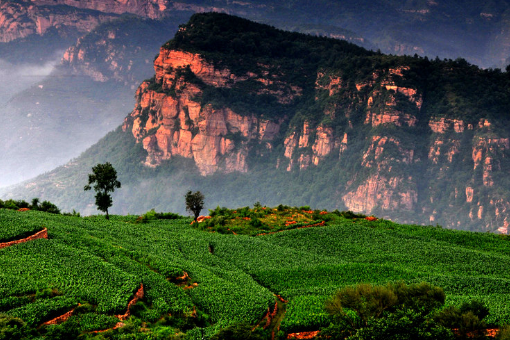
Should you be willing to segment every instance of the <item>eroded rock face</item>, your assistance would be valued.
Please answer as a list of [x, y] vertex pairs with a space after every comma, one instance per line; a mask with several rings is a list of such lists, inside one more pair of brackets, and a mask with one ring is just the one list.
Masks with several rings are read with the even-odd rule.
[[24, 0], [25, 2], [40, 6], [41, 5], [47, 5], [51, 6], [56, 5], [65, 5], [78, 8], [94, 10], [106, 13], [115, 13], [117, 14], [130, 13], [154, 19], [163, 17], [165, 15], [165, 11], [173, 7], [172, 2], [168, 0], [84, 0]]
[[465, 124], [462, 120], [456, 119], [447, 119], [442, 117], [440, 118], [432, 118], [429, 122], [429, 126], [434, 133], [442, 134], [452, 128], [456, 133], [460, 133], [464, 132], [465, 128]]
[[[272, 94], [282, 105], [302, 95], [305, 91], [284, 83], [278, 77], [252, 73], [238, 74], [210, 63], [201, 55], [184, 51], [174, 51], [163, 48], [155, 61], [155, 81], [144, 82], [137, 91], [137, 103], [134, 111], [125, 120], [124, 129], [132, 134], [148, 153], [144, 162], [146, 166], [157, 167], [163, 162], [177, 156], [192, 159], [203, 176], [218, 172], [250, 172], [248, 160], [255, 154], [273, 155], [275, 162], [269, 165], [288, 171], [306, 171], [336, 161], [345, 168], [344, 162], [357, 162], [351, 167], [357, 170], [347, 175], [346, 183], [336, 184], [340, 206], [356, 212], [386, 214], [390, 218], [408, 213], [410, 223], [439, 223], [451, 228], [462, 228], [461, 219], [450, 214], [448, 209], [454, 209], [463, 218], [500, 232], [507, 232], [510, 219], [509, 201], [500, 197], [489, 198], [479, 186], [490, 188], [500, 185], [502, 171], [509, 171], [501, 161], [510, 151], [510, 138], [492, 132], [493, 123], [485, 119], [473, 121], [444, 117], [428, 117], [422, 112], [423, 100], [420, 89], [400, 86], [399, 79], [406, 76], [407, 67], [376, 71], [363, 82], [353, 83], [331, 72], [318, 72], [315, 82], [315, 102], [327, 101], [317, 119], [292, 120], [293, 116], [270, 120], [254, 114], [241, 113], [226, 105], [212, 105], [201, 100], [204, 86], [231, 89], [245, 81], [256, 82], [261, 85], [254, 94]], [[461, 165], [473, 172], [459, 183], [449, 179]], [[353, 109], [356, 104], [367, 110]], [[335, 120], [341, 120], [343, 125], [336, 124]]]
[[[218, 87], [228, 87], [236, 82], [248, 79], [234, 76], [228, 69], [217, 69], [197, 54], [162, 49], [154, 64], [156, 73], [155, 82], [152, 86], [156, 85], [160, 90], [151, 89], [149, 82], [144, 82], [137, 91], [137, 104], [134, 111], [127, 117], [123, 126], [125, 131], [130, 129], [137, 141], [141, 142], [148, 154], [144, 165], [155, 167], [174, 156], [179, 156], [193, 159], [202, 175], [208, 175], [217, 171], [230, 172], [248, 172], [247, 159], [250, 143], [259, 143], [269, 150], [272, 148], [270, 143], [279, 132], [281, 122], [264, 119], [251, 115], [240, 115], [228, 107], [214, 108], [210, 105], [203, 105], [200, 101], [201, 90], [199, 86], [185, 82], [183, 78], [179, 78], [179, 71], [188, 70], [206, 84]], [[179, 94], [171, 95], [164, 92], [172, 90]]]
[[[418, 90], [414, 88], [402, 87], [397, 85], [397, 78], [403, 78], [405, 72], [409, 70], [409, 67], [401, 67], [388, 70], [388, 74], [384, 75], [379, 86], [373, 86], [373, 90], [367, 101], [367, 111], [365, 119], [365, 124], [369, 124], [375, 127], [380, 125], [413, 126], [417, 124], [417, 119], [414, 114], [397, 110], [397, 94], [402, 94], [411, 103], [415, 106], [417, 111], [421, 110], [423, 99]], [[375, 82], [370, 83], [372, 84], [357, 85], [358, 90], [367, 86], [372, 86]]]
[[29, 2], [9, 2], [0, 3], [0, 42], [8, 42], [35, 34], [40, 35], [45, 34], [48, 29], [52, 27], [60, 28], [65, 27], [70, 27], [75, 29], [80, 32], [88, 32], [100, 24], [111, 20], [118, 17], [118, 15], [98, 13], [90, 13], [78, 10], [71, 10], [67, 13], [52, 11], [50, 7], [39, 7]]
[[355, 191], [350, 191], [343, 196], [343, 200], [348, 209], [357, 212], [371, 211], [377, 207], [386, 210], [397, 210], [411, 211], [415, 208], [417, 201], [417, 192], [413, 189], [402, 190], [401, 187], [404, 181], [413, 184], [411, 179], [405, 179], [401, 177], [386, 177], [377, 174], [370, 177], [357, 187]]

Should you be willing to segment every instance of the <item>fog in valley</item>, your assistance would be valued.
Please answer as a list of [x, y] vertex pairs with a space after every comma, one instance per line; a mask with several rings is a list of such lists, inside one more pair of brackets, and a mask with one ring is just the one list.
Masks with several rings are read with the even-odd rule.
[[29, 64], [13, 64], [0, 59], [0, 119], [2, 123], [0, 127], [0, 174], [0, 187], [8, 186], [31, 178], [65, 163], [78, 155], [108, 132], [121, 124], [123, 119], [132, 108], [134, 101], [132, 89], [115, 84], [95, 82], [88, 77], [74, 75], [60, 65], [60, 58], [56, 58], [39, 65]]
[[[2, 161], [0, 164], [0, 171], [2, 175], [0, 178], [0, 187], [13, 184], [27, 178], [27, 176], [13, 168], [9, 165], [16, 163], [11, 159], [6, 158], [9, 150], [16, 150], [23, 136], [13, 133], [13, 123], [20, 118], [15, 116], [14, 112], [10, 111], [11, 105], [11, 100], [18, 94], [44, 81], [46, 77], [50, 75], [61, 59], [56, 58], [39, 65], [29, 64], [14, 64], [0, 59], [0, 90], [0, 116], [2, 120], [0, 127], [0, 158]], [[30, 117], [30, 111], [25, 114]]]

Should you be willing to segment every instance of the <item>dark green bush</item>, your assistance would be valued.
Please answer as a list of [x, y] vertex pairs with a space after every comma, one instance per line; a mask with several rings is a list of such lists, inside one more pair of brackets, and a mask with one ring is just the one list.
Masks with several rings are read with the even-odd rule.
[[345, 287], [334, 294], [325, 304], [326, 311], [332, 316], [333, 324], [325, 330], [325, 334], [333, 338], [343, 339], [347, 335], [351, 339], [391, 339], [395, 338], [402, 339], [451, 339], [451, 332], [447, 331], [448, 326], [430, 317], [431, 312], [443, 305], [445, 300], [445, 295], [443, 289], [424, 282], [408, 285], [402, 282], [397, 282], [384, 285], [361, 284]]
[[48, 201], [43, 201], [40, 206], [39, 210], [50, 213], [56, 214], [60, 214], [60, 209], [54, 204]]
[[4, 314], [0, 314], [0, 340], [15, 340], [24, 338], [27, 334], [27, 330], [24, 323], [22, 319], [12, 317]]
[[258, 332], [259, 328], [252, 333], [252, 326], [244, 323], [238, 323], [221, 329], [220, 331], [211, 337], [211, 340], [237, 340], [241, 339], [252, 340], [263, 340], [266, 338]]
[[463, 303], [460, 308], [454, 306], [450, 306], [442, 310], [435, 315], [434, 320], [445, 327], [457, 329], [456, 338], [461, 339], [485, 339], [487, 324], [483, 319], [490, 313], [488, 309], [482, 302], [475, 300]]
[[4, 202], [4, 208], [9, 209], [16, 210], [20, 209], [19, 208], [14, 200], [10, 199]]

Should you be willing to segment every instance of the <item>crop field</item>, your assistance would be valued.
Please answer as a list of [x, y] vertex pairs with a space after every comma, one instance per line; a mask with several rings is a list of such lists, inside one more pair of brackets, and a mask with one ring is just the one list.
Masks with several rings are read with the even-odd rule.
[[28, 325], [36, 327], [75, 308], [87, 309], [65, 322], [78, 322], [80, 331], [84, 333], [112, 328], [116, 322], [115, 315], [125, 313], [129, 301], [142, 284], [144, 288], [143, 306], [135, 305], [135, 315], [143, 321], [155, 323], [164, 320], [171, 333], [186, 332], [190, 338], [208, 337], [226, 325], [241, 322], [257, 324], [274, 305], [278, 294], [286, 303], [286, 312], [279, 326], [283, 332], [312, 331], [328, 325], [330, 320], [323, 307], [325, 300], [341, 287], [363, 282], [380, 284], [401, 280], [407, 283], [428, 282], [443, 288], [447, 297], [446, 305], [457, 305], [474, 298], [484, 302], [491, 312], [486, 321], [493, 325], [510, 324], [510, 238], [500, 235], [454, 231], [433, 227], [399, 225], [389, 221], [335, 216], [324, 226], [288, 230], [260, 236], [225, 234], [203, 230], [190, 224], [191, 219], [155, 220], [137, 224], [137, 216], [112, 216], [109, 221], [100, 216], [84, 217], [57, 215], [34, 211], [22, 212], [0, 209], [0, 241], [26, 237], [27, 233], [48, 228], [48, 239], [40, 239], [0, 249], [0, 313], [22, 319]]

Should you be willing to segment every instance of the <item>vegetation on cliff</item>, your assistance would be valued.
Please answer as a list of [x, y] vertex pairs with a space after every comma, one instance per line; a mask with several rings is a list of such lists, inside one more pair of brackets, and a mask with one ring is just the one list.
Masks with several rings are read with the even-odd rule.
[[[114, 131], [72, 163], [16, 192], [25, 196], [40, 196], [44, 187], [46, 197], [66, 209], [85, 209], [88, 203], [76, 190], [84, 168], [99, 162], [111, 161], [126, 189], [115, 199], [122, 213], [140, 213], [149, 209], [185, 211], [180, 198], [189, 190], [199, 190], [220, 206], [233, 207], [258, 201], [268, 206], [283, 204], [356, 211], [419, 224], [440, 224], [452, 228], [507, 232], [510, 222], [510, 196], [507, 172], [510, 168], [510, 137], [504, 126], [508, 125], [510, 77], [499, 70], [481, 70], [462, 59], [448, 60], [394, 56], [368, 51], [347, 42], [287, 32], [224, 14], [195, 14], [161, 50], [155, 61], [156, 76], [144, 82], [137, 92], [135, 109], [126, 119], [121, 130]], [[50, 184], [58, 180], [66, 184], [59, 187]], [[138, 199], [143, 187], [144, 200]]]

